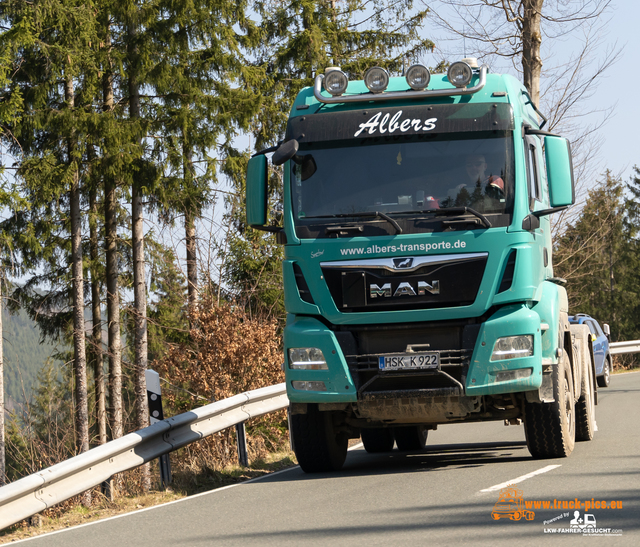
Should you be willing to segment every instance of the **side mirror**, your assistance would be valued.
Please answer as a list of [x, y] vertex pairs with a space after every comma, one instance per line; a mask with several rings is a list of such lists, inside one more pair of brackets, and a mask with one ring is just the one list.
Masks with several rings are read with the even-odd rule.
[[297, 153], [299, 148], [299, 144], [297, 140], [293, 139], [282, 144], [274, 153], [272, 157], [272, 164], [278, 166], [284, 164], [288, 160], [295, 157]]
[[267, 164], [267, 159], [265, 155], [261, 154], [250, 159], [248, 163], [246, 182], [246, 207], [247, 223], [253, 227], [259, 227], [264, 226], [267, 222], [268, 171]]
[[603, 331], [607, 338], [608, 340], [610, 337], [610, 326], [607, 324], [605, 323], [601, 326], [603, 327]]
[[571, 206], [575, 203], [575, 195], [574, 178], [571, 152], [569, 143], [567, 139], [557, 136], [545, 136], [545, 157], [547, 169], [551, 208]]

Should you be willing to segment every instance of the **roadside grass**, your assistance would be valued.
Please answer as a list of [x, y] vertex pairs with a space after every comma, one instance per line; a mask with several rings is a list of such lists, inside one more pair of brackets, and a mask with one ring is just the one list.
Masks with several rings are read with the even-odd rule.
[[[247, 468], [236, 464], [227, 466], [221, 470], [202, 469], [197, 473], [187, 476], [177, 472], [168, 490], [153, 490], [144, 495], [130, 496], [123, 495], [112, 501], [100, 493], [98, 489], [93, 490], [93, 504], [89, 507], [84, 507], [76, 498], [0, 531], [0, 544], [5, 544], [55, 531], [88, 523], [185, 498], [192, 495], [239, 483], [262, 476], [297, 465], [293, 452], [287, 450], [270, 454], [263, 458], [254, 459]], [[152, 462], [152, 471], [155, 484], [159, 484], [156, 462]]]

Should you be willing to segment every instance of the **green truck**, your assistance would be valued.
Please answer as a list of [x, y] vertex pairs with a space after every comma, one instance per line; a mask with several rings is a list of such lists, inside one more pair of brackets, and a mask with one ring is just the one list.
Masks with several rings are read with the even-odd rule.
[[[535, 459], [569, 456], [576, 440], [590, 440], [594, 434], [597, 396], [590, 335], [583, 325], [569, 325], [565, 280], [553, 276], [550, 215], [574, 204], [575, 196], [570, 145], [563, 137], [544, 131], [545, 120], [525, 89], [513, 76], [492, 74], [472, 58], [453, 63], [446, 74], [432, 75], [424, 65], [412, 65], [402, 77], [390, 77], [382, 67], [372, 67], [360, 81], [352, 81], [336, 66], [315, 77], [314, 87], [301, 90], [293, 105], [283, 142], [250, 158], [246, 186], [247, 223], [254, 228], [273, 232], [284, 246], [283, 277], [287, 320], [284, 332], [285, 371], [292, 441], [301, 468], [307, 472], [338, 470], [344, 464], [349, 439], [361, 438], [367, 452], [424, 449], [428, 431], [444, 424], [501, 420], [508, 424], [524, 424], [527, 446]], [[275, 226], [268, 211], [269, 152], [273, 165], [283, 165], [282, 226]]]

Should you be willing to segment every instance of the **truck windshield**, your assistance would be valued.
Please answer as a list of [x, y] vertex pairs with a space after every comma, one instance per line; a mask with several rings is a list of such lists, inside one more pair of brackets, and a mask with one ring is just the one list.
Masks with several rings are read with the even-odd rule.
[[448, 134], [394, 137], [315, 143], [301, 143], [297, 157], [291, 163], [292, 204], [295, 222], [305, 224], [305, 219], [347, 217], [352, 213], [381, 212], [397, 218], [408, 215], [430, 216], [426, 213], [453, 207], [469, 207], [490, 218], [494, 215], [510, 215], [513, 207], [514, 179], [513, 140], [510, 132], [472, 132], [461, 135]]

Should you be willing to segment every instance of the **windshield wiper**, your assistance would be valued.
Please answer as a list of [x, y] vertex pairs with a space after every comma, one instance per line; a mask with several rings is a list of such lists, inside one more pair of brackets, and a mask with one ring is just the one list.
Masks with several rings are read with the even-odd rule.
[[361, 217], [368, 217], [381, 218], [387, 221], [396, 229], [396, 233], [399, 234], [403, 233], [403, 231], [399, 224], [391, 217], [385, 213], [376, 211], [374, 212], [360, 212], [346, 213], [308, 217], [304, 218], [338, 218]]
[[437, 216], [463, 215], [469, 214], [473, 215], [479, 219], [486, 228], [491, 228], [492, 226], [490, 222], [484, 215], [470, 207], [450, 207], [452, 208], [434, 209], [427, 212], [432, 212]]

